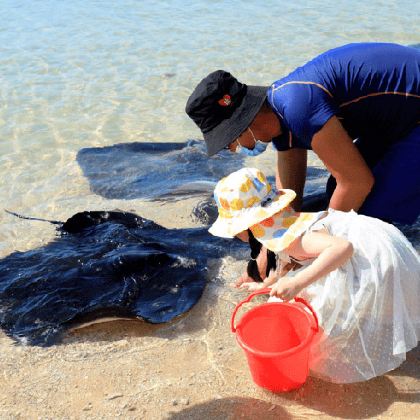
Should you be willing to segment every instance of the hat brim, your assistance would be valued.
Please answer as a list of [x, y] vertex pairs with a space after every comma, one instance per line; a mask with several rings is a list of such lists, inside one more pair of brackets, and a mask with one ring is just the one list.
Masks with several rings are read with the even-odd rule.
[[232, 238], [239, 233], [260, 222], [270, 217], [274, 214], [282, 210], [292, 202], [296, 196], [296, 194], [293, 190], [281, 189], [282, 194], [275, 197], [273, 199], [270, 203], [263, 207], [259, 205], [248, 209], [243, 210], [236, 217], [228, 218], [219, 216], [212, 226], [208, 230], [212, 235], [227, 238]]
[[266, 99], [268, 87], [256, 86], [247, 85], [247, 92], [238, 108], [233, 113], [230, 118], [224, 120], [210, 131], [204, 134], [204, 139], [206, 143], [208, 156], [212, 156], [234, 141], [238, 136], [248, 128], [261, 108]]
[[260, 225], [257, 231], [253, 230], [254, 237], [265, 247], [274, 252], [280, 252], [284, 250], [293, 242], [304, 233], [316, 222], [327, 214], [326, 210], [314, 213], [308, 212], [302, 212], [295, 218], [291, 224], [289, 219], [287, 218], [273, 216], [272, 224], [268, 229], [265, 227]]

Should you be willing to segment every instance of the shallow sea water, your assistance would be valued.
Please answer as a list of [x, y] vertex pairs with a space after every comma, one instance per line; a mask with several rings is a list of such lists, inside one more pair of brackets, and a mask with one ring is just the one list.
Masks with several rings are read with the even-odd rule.
[[[200, 133], [184, 112], [185, 103], [194, 86], [209, 72], [219, 68], [227, 69], [247, 84], [267, 85], [323, 51], [349, 42], [366, 41], [388, 41], [410, 45], [419, 43], [418, 33], [413, 29], [420, 27], [420, 5], [411, 1], [392, 2], [336, 1], [291, 2], [270, 0], [266, 2], [216, 1], [126, 1], [60, 2], [49, 0], [28, 2], [3, 1], [0, 6], [0, 66], [1, 70], [0, 111], [0, 258], [16, 250], [26, 251], [46, 243], [54, 237], [54, 228], [49, 224], [19, 220], [1, 211], [1, 207], [23, 214], [62, 221], [81, 210], [121, 209], [134, 212], [168, 227], [197, 225], [189, 215], [200, 196], [173, 202], [152, 202], [139, 199], [107, 199], [93, 193], [76, 160], [77, 153], [83, 148], [108, 146], [129, 142], [180, 142], [200, 137]], [[274, 152], [270, 150], [262, 156], [248, 160], [245, 164], [259, 167], [272, 176], [274, 172]], [[224, 282], [237, 276], [244, 264], [224, 265]], [[311, 155], [311, 166], [321, 166], [320, 161]]]

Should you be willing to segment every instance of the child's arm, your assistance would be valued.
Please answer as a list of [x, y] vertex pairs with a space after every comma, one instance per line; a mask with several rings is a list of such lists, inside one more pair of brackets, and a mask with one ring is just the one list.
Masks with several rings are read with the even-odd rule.
[[[262, 246], [260, 252], [256, 259], [255, 263], [259, 273], [260, 278], [264, 279], [266, 271], [268, 262], [267, 257], [267, 249]], [[247, 286], [241, 287], [246, 283], [252, 283], [256, 282], [254, 278], [250, 275], [248, 268], [231, 286], [238, 288], [244, 288]]]
[[280, 263], [280, 267], [275, 270], [271, 270], [268, 277], [267, 277], [261, 282], [245, 282], [240, 285], [239, 288], [248, 290], [252, 292], [258, 290], [268, 287], [275, 283], [279, 278], [286, 275], [289, 271], [294, 269], [296, 265], [295, 263], [290, 263], [282, 261]]
[[279, 297], [284, 300], [290, 300], [304, 288], [341, 266], [350, 258], [353, 253], [353, 248], [350, 242], [341, 238], [332, 236], [327, 233], [315, 232], [310, 232], [295, 240], [286, 251], [291, 255], [303, 258], [316, 258], [311, 265], [297, 273], [295, 277], [280, 278], [273, 287], [270, 295]]
[[271, 270], [268, 277], [267, 277], [261, 282], [252, 281], [244, 282], [238, 286], [236, 286], [240, 289], [247, 290], [251, 292], [255, 291], [260, 290], [269, 286], [270, 286], [276, 282], [278, 278], [278, 275], [276, 274], [276, 270]]

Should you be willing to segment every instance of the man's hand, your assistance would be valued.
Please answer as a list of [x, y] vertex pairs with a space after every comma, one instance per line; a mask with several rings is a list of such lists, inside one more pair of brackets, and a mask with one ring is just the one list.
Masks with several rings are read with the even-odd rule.
[[279, 298], [285, 301], [288, 301], [295, 297], [302, 289], [302, 288], [293, 277], [281, 277], [271, 289], [270, 296], [274, 296]]

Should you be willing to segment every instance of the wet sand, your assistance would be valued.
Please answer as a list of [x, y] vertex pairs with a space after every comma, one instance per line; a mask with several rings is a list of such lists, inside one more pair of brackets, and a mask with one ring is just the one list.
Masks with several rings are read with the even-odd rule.
[[[217, 261], [209, 261], [211, 277], [201, 300], [191, 311], [168, 324], [152, 325], [139, 321], [118, 321], [90, 326], [67, 334], [61, 343], [49, 348], [27, 347], [14, 344], [11, 339], [0, 333], [0, 419], [62, 418], [67, 419], [125, 418], [131, 419], [271, 419], [346, 418], [351, 419], [380, 418], [412, 419], [419, 418], [420, 406], [420, 347], [410, 352], [405, 363], [398, 369], [384, 376], [362, 383], [347, 385], [338, 385], [311, 378], [298, 390], [282, 394], [274, 394], [257, 387], [252, 381], [244, 354], [230, 331], [230, 317], [235, 306], [245, 295], [241, 292], [231, 289], [228, 285], [244, 267], [244, 262], [229, 257], [224, 259], [220, 268]], [[169, 224], [165, 216], [180, 207], [176, 203], [153, 209], [153, 220], [168, 227], [194, 225], [186, 208], [191, 209], [192, 202], [184, 202], [181, 214]], [[152, 208], [151, 204], [139, 212], [146, 216]]]

